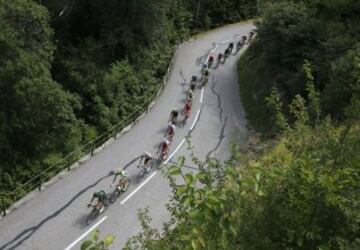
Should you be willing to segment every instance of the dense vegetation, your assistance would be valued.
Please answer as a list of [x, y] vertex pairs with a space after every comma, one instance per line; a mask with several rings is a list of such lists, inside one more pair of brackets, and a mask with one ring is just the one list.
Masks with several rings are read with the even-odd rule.
[[273, 127], [266, 127], [267, 123], [263, 123], [263, 118], [267, 116], [268, 109], [265, 98], [270, 95], [271, 89], [275, 86], [280, 92], [282, 101], [287, 103], [298, 94], [304, 96], [305, 91], [303, 65], [305, 59], [311, 64], [314, 74], [314, 83], [316, 88], [320, 93], [320, 100], [322, 108], [322, 117], [329, 115], [336, 120], [341, 122], [344, 118], [344, 110], [352, 99], [360, 99], [360, 75], [359, 71], [360, 43], [360, 28], [358, 24], [360, 20], [360, 2], [355, 0], [335, 0], [329, 1], [317, 0], [315, 1], [277, 1], [262, 8], [262, 22], [258, 24], [258, 39], [239, 64], [239, 74], [245, 108], [249, 119], [253, 126], [266, 133], [273, 131]]
[[285, 118], [285, 114], [279, 111], [282, 105], [279, 92], [274, 90], [268, 99], [276, 113], [276, 122], [283, 132], [278, 137], [276, 146], [258, 155], [235, 148], [232, 159], [223, 165], [214, 159], [205, 164], [195, 159], [201, 170], [197, 173], [183, 173], [182, 169], [183, 159], [169, 169], [169, 175], [173, 190], [173, 197], [168, 207], [172, 218], [161, 232], [148, 226], [151, 220], [145, 211], [139, 214], [144, 230], [129, 241], [125, 249], [342, 249], [359, 249], [360, 245], [360, 136], [360, 100], [354, 101], [346, 108], [344, 121], [337, 125], [329, 118], [322, 120], [317, 119], [320, 110], [318, 94], [315, 90], [310, 69], [305, 65], [308, 80], [304, 85], [308, 87], [307, 102], [302, 96], [296, 95], [287, 110], [294, 118], [293, 122]]
[[[150, 227], [150, 219], [145, 211], [139, 214], [144, 230], [129, 241], [125, 249], [360, 249], [360, 243], [360, 56], [359, 1], [349, 0], [292, 1], [258, 1], [262, 17], [258, 24], [258, 36], [239, 64], [239, 74], [241, 95], [250, 123], [274, 142], [275, 146], [258, 153], [246, 151], [241, 147], [235, 148], [232, 159], [223, 165], [213, 159], [206, 163], [197, 162], [201, 171], [193, 174], [182, 172], [183, 159], [169, 170], [169, 177], [172, 182], [173, 195], [168, 207], [172, 218], [161, 232]], [[269, 112], [273, 115], [273, 124], [265, 123]]]
[[149, 99], [157, 89], [165, 72], [175, 44], [194, 32], [252, 16], [256, 13], [254, 1], [249, 0], [229, 1], [204, 0], [195, 2], [188, 0], [134, 0], [130, 1], [76, 0], [0, 0], [0, 176], [0, 195], [12, 190], [20, 184], [25, 182], [32, 176], [51, 165], [58, 162], [61, 158], [120, 122], [125, 121], [149, 101]]

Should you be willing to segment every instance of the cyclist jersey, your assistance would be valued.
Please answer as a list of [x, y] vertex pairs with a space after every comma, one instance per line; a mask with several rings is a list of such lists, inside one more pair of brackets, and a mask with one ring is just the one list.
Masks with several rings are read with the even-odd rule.
[[146, 156], [145, 155], [144, 161], [144, 165], [146, 165], [150, 162], [151, 158], [152, 157]]
[[188, 102], [187, 104], [185, 104], [184, 110], [187, 112], [191, 110], [191, 106]]
[[102, 202], [103, 201], [107, 199], [107, 195], [106, 195], [105, 191], [101, 190], [101, 191], [94, 193], [93, 198], [98, 198], [98, 200]]
[[169, 146], [169, 145], [164, 142], [165, 143], [162, 143], [161, 149], [163, 152], [167, 150], [168, 150]]
[[173, 124], [169, 124], [168, 129], [169, 132], [174, 133], [175, 131], [175, 126]]
[[192, 92], [195, 88], [196, 85], [193, 81], [190, 85], [190, 89]]
[[171, 117], [176, 118], [177, 118], [178, 114], [178, 111], [175, 111], [175, 110], [171, 112]]

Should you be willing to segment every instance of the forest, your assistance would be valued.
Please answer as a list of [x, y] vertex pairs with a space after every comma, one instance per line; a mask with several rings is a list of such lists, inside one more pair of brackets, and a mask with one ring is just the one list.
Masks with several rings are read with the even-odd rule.
[[[225, 1], [203, 0], [196, 4], [189, 0], [110, 0], [106, 1], [100, 0], [89, 1], [81, 0], [0, 0], [0, 169], [0, 195], [8, 206], [11, 200], [7, 193], [16, 189], [16, 197], [23, 195], [40, 180], [32, 177], [53, 166], [60, 170], [73, 162], [87, 152], [96, 138], [106, 139], [108, 131], [115, 128], [119, 130], [143, 110], [159, 87], [174, 50], [174, 46], [197, 32], [254, 16], [257, 10], [253, 0]], [[42, 178], [50, 178], [55, 172], [46, 173]], [[28, 184], [25, 188], [15, 189], [24, 183]]]
[[[360, 2], [356, 0], [201, 0], [194, 1], [186, 0], [92, 0], [0, 0], [0, 195], [10, 205], [7, 193], [48, 167], [60, 161], [63, 157], [93, 140], [118, 124], [128, 119], [142, 107], [157, 90], [165, 73], [175, 46], [198, 32], [255, 17], [257, 33], [253, 42], [239, 61], [238, 67], [240, 94], [250, 126], [261, 134], [260, 151], [243, 145], [233, 145], [231, 159], [224, 163], [212, 158], [203, 163], [194, 156], [193, 161], [201, 171], [191, 173], [183, 171], [184, 157], [167, 170], [172, 190], [172, 196], [167, 207], [172, 219], [160, 230], [151, 227], [151, 220], [146, 209], [139, 212], [139, 219], [144, 230], [127, 241], [126, 249], [360, 249], [360, 26]], [[95, 242], [85, 241], [81, 249], [106, 249], [97, 234]], [[182, 183], [176, 182], [177, 178], [184, 178]], [[266, 122], [270, 113], [272, 122]], [[19, 190], [21, 196], [27, 191]]]
[[[161, 230], [151, 227], [151, 220], [146, 209], [139, 211], [139, 217], [143, 231], [128, 241], [124, 249], [360, 249], [360, 48], [360, 2], [352, 0], [332, 0], [298, 1], [284, 0], [280, 1], [258, 1], [258, 10], [261, 18], [256, 21], [257, 35], [250, 47], [240, 59], [238, 66], [240, 93], [249, 123], [261, 136], [262, 140], [255, 150], [252, 146], [237, 145], [233, 148], [232, 158], [223, 164], [214, 158], [202, 163], [194, 155], [193, 162], [199, 165], [200, 172], [188, 173], [184, 167], [184, 158], [179, 158], [178, 163], [172, 166], [168, 172], [173, 194], [168, 206], [171, 218]], [[273, 118], [271, 123], [267, 122], [269, 112]]]

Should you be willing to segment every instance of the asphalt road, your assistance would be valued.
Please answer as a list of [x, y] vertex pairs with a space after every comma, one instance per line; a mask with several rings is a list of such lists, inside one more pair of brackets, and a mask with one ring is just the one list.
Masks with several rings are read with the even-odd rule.
[[[148, 206], [153, 226], [160, 227], [168, 218], [168, 213], [165, 207], [171, 193], [168, 182], [158, 170], [145, 177], [141, 183], [137, 184], [133, 182], [128, 191], [102, 213], [98, 219], [88, 226], [85, 225], [85, 218], [89, 211], [86, 205], [89, 201], [93, 192], [103, 189], [108, 192], [111, 190], [109, 186], [113, 178], [109, 173], [126, 165], [131, 179], [135, 179], [137, 172], [137, 158], [145, 150], [155, 154], [159, 145], [163, 141], [169, 114], [172, 109], [182, 109], [184, 103], [185, 93], [192, 75], [199, 75], [201, 62], [212, 52], [216, 54], [224, 51], [230, 41], [238, 40], [243, 35], [247, 35], [254, 26], [250, 23], [242, 23], [224, 27], [207, 33], [181, 45], [174, 66], [169, 82], [153, 108], [145, 117], [128, 132], [103, 151], [92, 158], [81, 166], [29, 200], [19, 208], [0, 220], [0, 249], [50, 249], [79, 249], [80, 241], [88, 238], [88, 233], [97, 225], [103, 235], [111, 233], [116, 237], [112, 250], [121, 248], [129, 237], [139, 232], [141, 228], [137, 219], [137, 209]], [[229, 147], [231, 143], [243, 143], [247, 137], [245, 115], [240, 101], [236, 69], [236, 61], [244, 51], [244, 47], [239, 53], [230, 57], [225, 64], [211, 70], [210, 80], [203, 90], [198, 89], [195, 96], [191, 117], [185, 126], [177, 128], [170, 152], [172, 157], [167, 166], [179, 156], [187, 157], [185, 165], [191, 172], [196, 166], [191, 162], [187, 142], [183, 142], [191, 129], [190, 139], [194, 154], [203, 161], [208, 155], [225, 161], [229, 156]]]

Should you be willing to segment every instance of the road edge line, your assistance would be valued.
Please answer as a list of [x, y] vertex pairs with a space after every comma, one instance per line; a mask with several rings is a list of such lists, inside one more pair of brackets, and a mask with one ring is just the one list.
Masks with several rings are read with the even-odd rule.
[[185, 137], [178, 146], [166, 160], [165, 160], [164, 164], [167, 164], [172, 158], [181, 147], [184, 143], [185, 141]]
[[200, 99], [200, 103], [204, 102], [203, 101], [204, 89], [204, 88], [205, 87], [202, 87]]
[[139, 186], [125, 198], [119, 203], [122, 205], [127, 201], [137, 192], [148, 182], [158, 173], [156, 172], [155, 172], [152, 174]]
[[200, 113], [200, 108], [197, 112], [196, 118], [195, 119], [190, 129], [191, 132], [194, 128], [198, 120]]
[[103, 218], [94, 225], [78, 238], [66, 248], [63, 250], [69, 250], [75, 246], [76, 244], [84, 238], [92, 231], [104, 221], [109, 217], [105, 216]]

